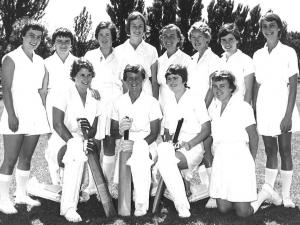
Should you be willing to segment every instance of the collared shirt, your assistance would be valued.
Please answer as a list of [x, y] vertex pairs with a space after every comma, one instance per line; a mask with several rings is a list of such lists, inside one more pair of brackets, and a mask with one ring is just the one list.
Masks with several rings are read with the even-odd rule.
[[51, 56], [45, 59], [45, 64], [47, 69], [49, 73], [49, 79], [48, 88], [50, 89], [54, 89], [59, 88], [57, 89], [65, 88], [65, 84], [70, 84], [71, 78], [70, 74], [72, 65], [73, 63], [77, 58], [69, 52], [69, 54], [64, 63], [55, 51], [54, 54]]
[[267, 45], [263, 48], [255, 52], [253, 58], [255, 69], [255, 74], [257, 82], [261, 84], [268, 83], [273, 84], [271, 83], [277, 82], [275, 83], [281, 82], [287, 85], [289, 81], [289, 77], [299, 73], [297, 56], [295, 50], [292, 48], [279, 42], [278, 42], [277, 46], [269, 53]]
[[246, 128], [251, 125], [256, 123], [255, 122], [252, 106], [237, 96], [233, 95], [230, 99], [221, 116], [221, 109], [222, 103], [219, 101], [211, 107], [209, 109], [209, 113], [211, 117], [212, 121], [211, 122], [212, 136], [214, 140], [214, 144], [222, 143], [239, 142], [237, 143], [245, 142], [249, 142], [249, 137]]
[[128, 40], [127, 40], [122, 44], [115, 48], [116, 54], [121, 64], [121, 71], [123, 71], [127, 64], [141, 64], [144, 68], [148, 77], [151, 77], [151, 70], [150, 68], [153, 63], [158, 59], [158, 54], [156, 48], [151, 45], [147, 43], [143, 40], [142, 41], [135, 50]]
[[[140, 96], [136, 100], [133, 104], [130, 98], [129, 93], [122, 95], [118, 100], [114, 102], [112, 113], [112, 119], [116, 121], [120, 121], [126, 116], [133, 119], [132, 124], [130, 131], [129, 138], [133, 139], [138, 136], [140, 138], [144, 138], [150, 134], [150, 122], [162, 118], [162, 116], [158, 101], [153, 97], [141, 92]], [[132, 134], [135, 137], [131, 137]]]
[[241, 51], [237, 49], [237, 52], [236, 52], [227, 59], [226, 54], [225, 52], [220, 59], [220, 70], [227, 70], [231, 72], [235, 76], [235, 80], [237, 87], [235, 94], [240, 96], [243, 98], [245, 94], [246, 89], [245, 88], [245, 80], [244, 80], [247, 75], [254, 73], [254, 67], [252, 59]]
[[74, 82], [73, 85], [71, 85], [67, 88], [65, 90], [61, 90], [60, 97], [56, 99], [56, 101], [52, 105], [58, 109], [59, 109], [65, 113], [64, 122], [65, 126], [67, 127], [70, 132], [75, 133], [81, 134], [81, 131], [78, 125], [77, 118], [86, 118], [92, 126], [94, 121], [95, 117], [101, 115], [101, 103], [93, 97], [91, 92], [88, 88], [86, 99], [85, 105], [84, 106]]
[[169, 129], [170, 133], [175, 133], [176, 128], [178, 120], [185, 118], [183, 123], [180, 131], [179, 140], [188, 141], [196, 135], [201, 132], [201, 125], [210, 120], [204, 101], [199, 100], [199, 97], [192, 91], [187, 89], [178, 102], [174, 101], [170, 101], [168, 105], [166, 105], [165, 118], [165, 128]]
[[92, 63], [94, 68], [95, 73], [95, 77], [92, 82], [92, 87], [98, 90], [103, 101], [110, 101], [115, 99], [119, 97], [123, 93], [122, 82], [122, 75], [123, 75], [121, 71], [120, 64], [115, 54], [115, 52], [113, 49], [112, 53], [105, 58], [99, 48], [92, 50], [87, 52], [84, 57]]
[[161, 85], [166, 84], [165, 74], [167, 70], [171, 64], [179, 64], [188, 68], [188, 67], [191, 62], [191, 57], [179, 49], [170, 57], [167, 56], [167, 51], [161, 56], [159, 57], [158, 62], [158, 68], [157, 79], [159, 84]]
[[218, 70], [219, 66], [219, 57], [208, 48], [204, 53], [200, 59], [198, 59], [199, 55], [198, 51], [195, 55], [192, 56], [192, 61], [188, 71], [189, 72], [188, 81], [188, 85], [191, 89], [191, 90], [196, 92], [200, 94], [200, 96], [204, 99], [209, 88], [210, 84], [210, 75], [214, 72]]

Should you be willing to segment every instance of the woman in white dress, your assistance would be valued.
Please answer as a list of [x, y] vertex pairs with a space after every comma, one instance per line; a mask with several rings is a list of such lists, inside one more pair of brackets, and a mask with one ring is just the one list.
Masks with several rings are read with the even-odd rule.
[[[126, 148], [126, 143], [122, 141], [125, 130], [129, 130], [129, 139], [133, 141], [133, 145], [132, 154], [127, 163], [131, 168], [132, 179], [134, 187], [135, 199], [135, 216], [142, 216], [146, 214], [149, 207], [149, 196], [151, 181], [151, 167], [156, 155], [156, 140], [158, 136], [160, 127], [160, 120], [162, 116], [158, 101], [153, 97], [147, 94], [142, 91], [144, 81], [146, 78], [146, 73], [144, 69], [141, 65], [127, 65], [124, 70], [123, 79], [128, 89], [127, 93], [121, 96], [118, 100], [114, 102], [111, 121], [111, 133], [116, 139], [120, 139], [120, 148], [122, 149]], [[114, 176], [118, 176], [118, 168]]]
[[[159, 144], [157, 151], [158, 153], [158, 157], [157, 166], [169, 192], [170, 192], [176, 208], [180, 217], [190, 217], [190, 205], [186, 193], [180, 170], [183, 172], [185, 179], [189, 179], [193, 170], [201, 163], [204, 151], [202, 145], [203, 140], [210, 134], [210, 120], [204, 101], [199, 101], [197, 96], [186, 87], [188, 76], [186, 67], [177, 64], [173, 64], [166, 70], [165, 78], [168, 86], [175, 96], [175, 102], [169, 101], [166, 106], [166, 110], [164, 115], [165, 125], [164, 130], [165, 142]], [[168, 142], [172, 139], [171, 135], [175, 133], [177, 123], [182, 117], [184, 120], [179, 134], [178, 141], [180, 148], [175, 150], [175, 146]]]
[[233, 209], [239, 217], [245, 217], [249, 216], [256, 212], [263, 201], [270, 199], [276, 194], [270, 185], [264, 185], [261, 193], [257, 197], [256, 188], [255, 159], [258, 146], [258, 138], [253, 110], [251, 106], [238, 96], [233, 94], [236, 89], [235, 79], [231, 72], [227, 71], [214, 72], [211, 78], [213, 94], [218, 101], [210, 107], [209, 112], [211, 117], [214, 157], [211, 176], [210, 187], [210, 196], [217, 200], [217, 207], [220, 212], [225, 213]]
[[[212, 101], [213, 97], [212, 92], [210, 88], [210, 75], [217, 70], [218, 70], [220, 61], [218, 56], [209, 48], [209, 44], [211, 39], [211, 29], [205, 22], [199, 21], [193, 24], [190, 28], [188, 34], [189, 40], [194, 48], [197, 52], [192, 57], [192, 61], [188, 69], [189, 78], [188, 81], [188, 85], [191, 89], [191, 91], [196, 92], [199, 97], [200, 95], [200, 101], [204, 100], [207, 108], [209, 107]], [[204, 142], [204, 146], [205, 152], [203, 161], [205, 165], [208, 177], [210, 177], [211, 171], [211, 167], [213, 158], [211, 152], [212, 137], [208, 137]], [[216, 208], [216, 201], [210, 198], [206, 205], [207, 208]]]
[[292, 181], [293, 169], [293, 165], [291, 151], [291, 142], [292, 132], [300, 131], [300, 124], [299, 113], [295, 104], [297, 89], [297, 78], [299, 73], [297, 56], [295, 50], [288, 46], [281, 43], [280, 38], [283, 31], [283, 25], [280, 17], [276, 14], [270, 12], [261, 18], [260, 23], [260, 28], [266, 40], [266, 46], [254, 53], [253, 59], [255, 68], [256, 83], [254, 96], [258, 96], [254, 98], [254, 106], [256, 105], [258, 132], [262, 135], [265, 147], [267, 157], [265, 173], [265, 183], [270, 184], [273, 188], [278, 172], [278, 160], [277, 155], [279, 150], [281, 161], [281, 168], [280, 175], [282, 182], [282, 201], [278, 195], [273, 203], [279, 205], [283, 202], [284, 207], [295, 207], [290, 195], [290, 189]]
[[146, 20], [144, 16], [138, 11], [134, 11], [128, 16], [125, 29], [127, 34], [129, 35], [129, 39], [119, 46], [115, 49], [118, 59], [121, 64], [121, 71], [125, 71], [124, 70], [127, 64], [139, 64], [143, 66], [146, 72], [146, 78], [144, 82], [143, 89], [144, 92], [158, 99], [159, 89], [158, 91], [157, 74], [157, 63], [158, 55], [157, 51], [155, 47], [147, 43], [143, 39], [146, 32]]
[[173, 24], [170, 24], [163, 27], [160, 31], [160, 40], [162, 45], [166, 50], [163, 55], [159, 57], [158, 62], [158, 67], [157, 78], [159, 86], [159, 101], [163, 112], [165, 112], [163, 108], [167, 102], [174, 98], [174, 93], [171, 91], [166, 83], [165, 75], [167, 70], [171, 64], [179, 64], [183, 66], [188, 67], [191, 61], [191, 57], [180, 50], [180, 48], [183, 44], [184, 38], [179, 27]]
[[227, 23], [229, 24], [225, 24], [219, 29], [218, 36], [219, 43], [220, 43], [224, 52], [220, 60], [220, 70], [227, 70], [232, 72], [236, 80], [237, 90], [235, 91], [235, 95], [238, 95], [243, 99], [250, 104], [252, 99], [252, 91], [254, 76], [254, 67], [252, 59], [237, 48], [240, 41], [240, 33], [236, 25], [232, 23]]
[[2, 76], [3, 92], [4, 108], [0, 124], [0, 133], [3, 134], [4, 148], [4, 159], [0, 169], [0, 211], [7, 214], [18, 213], [9, 197], [9, 185], [16, 162], [18, 161], [16, 172], [16, 194], [15, 203], [36, 206], [40, 205], [39, 201], [31, 199], [27, 194], [26, 187], [29, 178], [31, 159], [38, 141], [40, 135], [50, 132], [45, 107], [45, 99], [47, 90], [46, 86], [47, 76], [47, 72], [45, 68], [43, 59], [34, 53], [41, 41], [43, 35], [44, 29], [40, 24], [34, 22], [30, 22], [25, 24], [21, 31], [23, 44], [13, 51], [3, 57], [2, 66]]
[[122, 71], [121, 73], [120, 63], [117, 57], [113, 46], [116, 40], [117, 31], [115, 25], [109, 21], [101, 21], [96, 28], [95, 36], [100, 46], [96, 49], [87, 52], [84, 57], [92, 63], [95, 71], [95, 77], [92, 82], [92, 87], [99, 91], [101, 97], [101, 101], [103, 105], [103, 110], [102, 115], [99, 119], [98, 124], [98, 133], [96, 139], [103, 141], [103, 163], [102, 165], [104, 174], [107, 180], [111, 182], [113, 177], [115, 157], [115, 141], [110, 134], [110, 121], [113, 102], [123, 94]]
[[[82, 220], [80, 216], [76, 211], [79, 197], [79, 192], [81, 188], [83, 173], [87, 158], [84, 152], [84, 138], [82, 132], [82, 127], [87, 130], [88, 139], [92, 139], [95, 137], [97, 130], [98, 117], [101, 113], [100, 108], [100, 102], [92, 97], [92, 92], [89, 88], [95, 74], [92, 64], [85, 59], [79, 57], [73, 64], [70, 73], [70, 77], [74, 83], [61, 90], [59, 96], [53, 104], [53, 125], [54, 131], [50, 138], [48, 147], [45, 151], [45, 157], [49, 165], [54, 171], [57, 177], [58, 183], [62, 185], [62, 191], [60, 207], [60, 214], [64, 216], [68, 221], [74, 222], [78, 222]], [[94, 182], [91, 176], [87, 178], [89, 182]], [[77, 122], [80, 118], [80, 124]], [[64, 167], [62, 170], [62, 164]]]

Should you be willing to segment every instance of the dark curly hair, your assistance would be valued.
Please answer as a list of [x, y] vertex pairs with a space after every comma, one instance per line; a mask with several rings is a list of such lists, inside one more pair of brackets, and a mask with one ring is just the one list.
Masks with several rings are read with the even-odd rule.
[[85, 59], [86, 58], [81, 57], [81, 58], [74, 60], [74, 61], [71, 67], [70, 76], [73, 81], [75, 81], [75, 78], [77, 74], [80, 70], [80, 69], [84, 68], [88, 70], [92, 73], [92, 77], [96, 76], [95, 75], [94, 69], [92, 63]]
[[183, 83], [185, 83], [186, 84], [188, 80], [188, 74], [187, 69], [186, 67], [179, 64], [171, 64], [168, 68], [165, 74], [165, 76], [166, 80], [168, 76], [174, 74], [172, 75], [177, 75], [181, 76]]
[[41, 31], [43, 34], [45, 30], [45, 27], [39, 23], [33, 20], [28, 20], [30, 21], [27, 21], [21, 30], [21, 35], [23, 38], [30, 29], [35, 30]]
[[54, 44], [56, 40], [57, 37], [63, 37], [70, 38], [71, 42], [72, 45], [74, 41], [74, 37], [72, 33], [69, 29], [61, 27], [59, 28], [57, 28], [54, 32], [52, 36], [52, 44]]

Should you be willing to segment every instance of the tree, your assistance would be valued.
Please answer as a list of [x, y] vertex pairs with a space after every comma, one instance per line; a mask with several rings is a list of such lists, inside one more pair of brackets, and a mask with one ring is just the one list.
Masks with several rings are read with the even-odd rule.
[[89, 34], [91, 30], [92, 26], [91, 16], [89, 12], [88, 12], [84, 6], [82, 11], [81, 11], [79, 15], [74, 18], [74, 28], [76, 41], [75, 42], [74, 50], [74, 54], [79, 57], [83, 56], [89, 49], [91, 44], [92, 44], [92, 41], [88, 41]]
[[185, 40], [183, 46], [183, 51], [188, 54], [191, 55], [193, 52], [193, 48], [191, 44], [188, 40], [188, 31], [190, 27], [193, 23], [202, 19], [202, 11], [203, 7], [202, 0], [178, 0], [178, 9], [177, 13], [178, 17], [177, 23], [185, 37]]
[[13, 30], [13, 25], [16, 21], [25, 17], [30, 18], [37, 20], [41, 19], [44, 15], [44, 11], [48, 4], [49, 0], [0, 0], [0, 21], [2, 21], [6, 41], [8, 41], [11, 34]]
[[119, 36], [117, 42], [116, 40], [116, 45], [121, 44], [127, 39], [127, 35], [125, 29], [125, 22], [127, 18], [132, 11], [138, 11], [142, 13], [144, 12], [144, 9], [145, 5], [144, 0], [110, 0], [110, 2], [107, 6], [106, 10], [111, 19], [111, 21], [115, 24], [119, 31]]
[[163, 26], [164, 26], [170, 23], [175, 23], [176, 21], [177, 0], [157, 0], [153, 2], [152, 6], [147, 8], [148, 19], [148, 23], [150, 27], [149, 32], [148, 30], [147, 40], [151, 45], [155, 46], [157, 50], [159, 55], [161, 55], [162, 51], [162, 47], [160, 43], [159, 37], [159, 33]]

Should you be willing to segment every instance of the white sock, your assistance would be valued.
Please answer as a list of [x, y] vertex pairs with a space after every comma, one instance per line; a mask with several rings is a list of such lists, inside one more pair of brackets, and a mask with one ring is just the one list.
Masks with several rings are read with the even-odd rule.
[[292, 181], [293, 171], [293, 170], [288, 171], [286, 170], [281, 170], [280, 172], [281, 176], [282, 186], [282, 198], [285, 199], [289, 199], [290, 197], [290, 189]]
[[21, 170], [17, 168], [16, 171], [16, 175], [15, 173], [16, 179], [16, 197], [20, 197], [28, 195], [27, 194], [27, 183], [29, 179], [30, 171], [31, 170], [24, 171], [26, 170]]
[[9, 195], [9, 187], [12, 175], [10, 175], [0, 174], [0, 197], [1, 201], [5, 201], [10, 200]]
[[253, 209], [253, 214], [256, 213], [259, 208], [264, 201], [270, 197], [270, 194], [263, 189], [258, 193], [258, 195], [257, 200], [250, 203]]
[[278, 169], [273, 169], [265, 168], [265, 183], [269, 184], [273, 189], [274, 187], [275, 181], [278, 173]]
[[107, 180], [107, 181], [111, 181], [113, 177], [115, 164], [115, 155], [111, 156], [108, 156], [104, 155], [103, 158], [103, 172]]

